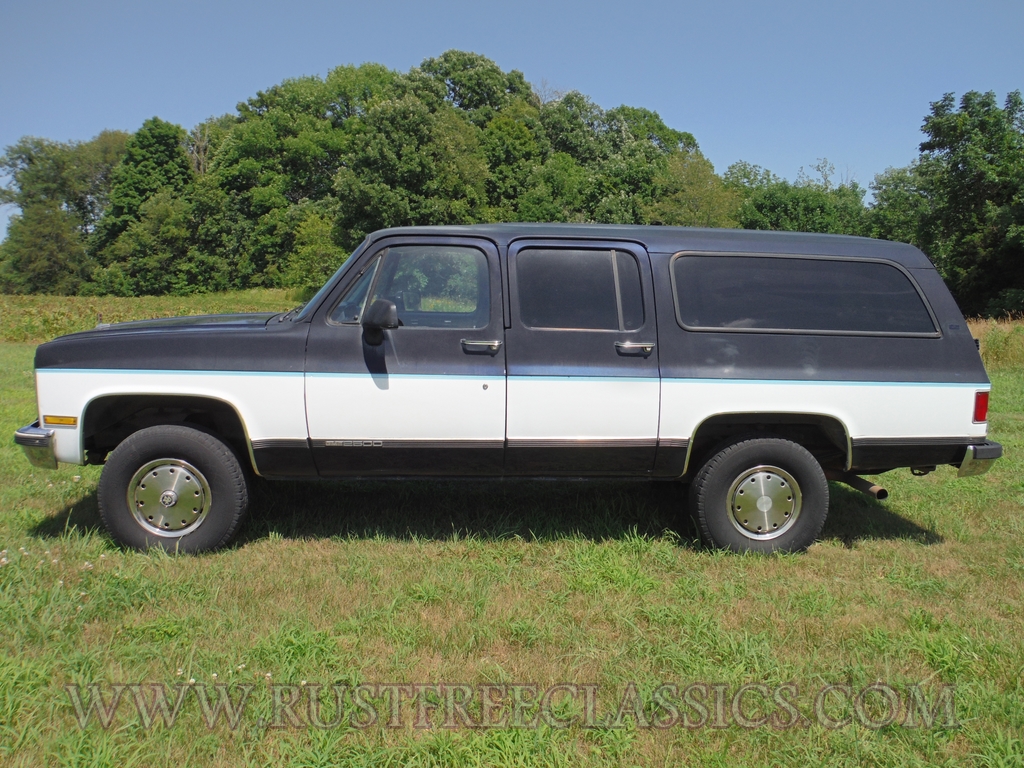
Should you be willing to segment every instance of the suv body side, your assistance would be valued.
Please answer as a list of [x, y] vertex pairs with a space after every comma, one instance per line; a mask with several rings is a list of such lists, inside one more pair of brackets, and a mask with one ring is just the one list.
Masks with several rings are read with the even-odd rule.
[[[299, 322], [275, 322], [268, 316], [182, 319], [123, 324], [60, 338], [38, 348], [36, 373], [39, 415], [68, 415], [75, 423], [54, 426], [53, 452], [57, 461], [84, 464], [91, 449], [101, 457], [134, 427], [159, 421], [163, 410], [190, 420], [210, 402], [237, 425], [239, 453], [248, 455], [258, 473], [274, 476], [354, 474], [620, 474], [672, 478], [692, 473], [704, 443], [753, 428], [816, 429], [821, 445], [817, 452], [825, 467], [866, 473], [901, 466], [922, 467], [963, 461], [966, 446], [984, 440], [988, 424], [971, 420], [975, 396], [991, 388], [965, 321], [932, 265], [912, 246], [853, 238], [663, 228], [538, 225], [489, 225], [388, 230], [369, 237]], [[689, 330], [679, 323], [670, 269], [680, 254], [750, 254], [889, 261], [904, 270], [921, 290], [938, 328], [933, 338]], [[388, 332], [385, 344], [371, 355], [363, 347], [358, 326], [328, 325], [326, 316], [361, 269], [386, 247], [414, 243], [446, 244], [479, 249], [487, 260], [489, 314], [485, 326], [456, 330], [402, 327]], [[523, 321], [515, 264], [531, 248], [619, 251], [637, 260], [643, 298], [643, 326], [619, 331], [531, 328]], [[653, 343], [652, 353], [599, 358], [627, 341]], [[497, 354], [468, 354], [461, 340], [502, 342]], [[581, 419], [603, 403], [607, 403], [607, 424], [588, 427]], [[146, 417], [122, 413], [113, 403], [132, 397]], [[347, 376], [360, 379], [350, 393], [334, 386]], [[348, 410], [364, 421], [330, 423]], [[375, 433], [366, 427], [377, 417], [390, 424]], [[451, 420], [465, 417], [461, 431], [451, 432]], [[459, 393], [435, 408], [450, 389]], [[174, 408], [161, 407], [162, 398], [175, 400]], [[417, 378], [429, 387], [407, 388]], [[492, 404], [505, 400], [508, 415]]]

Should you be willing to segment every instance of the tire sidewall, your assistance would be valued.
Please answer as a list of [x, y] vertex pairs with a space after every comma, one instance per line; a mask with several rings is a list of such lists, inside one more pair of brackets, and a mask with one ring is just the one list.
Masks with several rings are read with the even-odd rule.
[[[817, 460], [802, 446], [780, 438], [755, 438], [733, 444], [715, 454], [700, 471], [691, 489], [691, 501], [701, 533], [710, 544], [737, 552], [756, 552], [765, 553], [802, 551], [814, 542], [822, 528], [828, 511], [829, 497], [827, 481]], [[799, 517], [783, 534], [771, 539], [758, 539], [745, 536], [736, 528], [731, 519], [728, 494], [733, 483], [743, 472], [760, 465], [776, 466], [791, 475], [800, 488], [802, 499]]]
[[[101, 518], [113, 537], [123, 545], [138, 549], [159, 547], [171, 552], [191, 553], [214, 549], [228, 542], [239, 525], [248, 502], [246, 485], [240, 464], [232, 451], [218, 439], [202, 431], [175, 425], [144, 428], [125, 439], [111, 454], [101, 475], [97, 494]], [[160, 459], [178, 459], [191, 464], [204, 476], [210, 489], [211, 505], [206, 517], [196, 529], [179, 537], [163, 537], [151, 532], [136, 519], [127, 502], [128, 487], [135, 473], [146, 463]]]

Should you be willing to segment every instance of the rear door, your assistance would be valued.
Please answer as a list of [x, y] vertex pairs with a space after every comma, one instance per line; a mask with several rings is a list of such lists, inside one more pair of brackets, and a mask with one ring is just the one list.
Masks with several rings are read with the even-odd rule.
[[508, 250], [511, 326], [506, 332], [508, 381], [506, 474], [573, 475], [647, 475], [653, 467], [658, 435], [660, 385], [655, 314], [649, 256], [643, 248], [633, 243], [543, 240], [515, 241]]
[[[464, 475], [496, 475], [502, 472], [505, 423], [505, 365], [500, 273], [495, 245], [485, 240], [418, 236], [387, 239], [365, 253], [342, 285], [313, 318], [308, 339], [306, 366], [306, 410], [313, 455], [321, 476], [460, 474]], [[385, 331], [383, 345], [368, 345], [359, 322], [363, 311], [378, 298], [395, 302], [401, 327]]]

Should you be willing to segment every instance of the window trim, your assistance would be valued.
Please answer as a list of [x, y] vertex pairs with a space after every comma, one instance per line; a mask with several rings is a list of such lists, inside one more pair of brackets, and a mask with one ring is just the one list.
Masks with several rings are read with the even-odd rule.
[[[643, 262], [634, 250], [624, 247], [620, 244], [607, 244], [603, 242], [577, 243], [560, 242], [555, 244], [540, 243], [529, 241], [510, 251], [513, 258], [509, 259], [509, 272], [514, 274], [516, 289], [515, 315], [521, 327], [532, 332], [576, 332], [618, 334], [640, 334], [647, 326], [650, 312], [644, 295]], [[522, 296], [518, 278], [518, 259], [520, 254], [528, 250], [563, 251], [574, 251], [589, 250], [610, 255], [616, 293], [615, 297], [617, 316], [622, 326], [622, 301], [616, 254], [621, 253], [629, 255], [636, 265], [640, 288], [641, 306], [643, 322], [638, 328], [632, 329], [584, 328], [565, 327], [534, 326], [527, 324], [522, 314]]]
[[[336, 327], [359, 326], [366, 309], [366, 304], [376, 285], [379, 274], [379, 269], [388, 250], [387, 245], [371, 255], [363, 268], [359, 269], [343, 288], [337, 300], [332, 303], [326, 314], [326, 324]], [[374, 273], [366, 296], [363, 301], [359, 315], [360, 321], [339, 321], [333, 319], [333, 315], [350, 291], [371, 267]]]
[[[932, 308], [920, 286], [906, 267], [892, 260], [868, 257], [853, 257], [812, 254], [796, 254], [741, 252], [680, 251], [673, 254], [669, 261], [669, 275], [671, 283], [674, 315], [678, 326], [687, 331], [701, 333], [739, 333], [832, 336], [852, 336], [942, 339], [941, 327]], [[787, 259], [865, 263], [875, 263], [894, 267], [904, 275], [918, 295], [933, 325], [934, 332], [891, 331], [870, 331], [780, 328], [744, 328], [686, 325], [681, 317], [678, 287], [674, 268], [677, 259], [694, 256]]]

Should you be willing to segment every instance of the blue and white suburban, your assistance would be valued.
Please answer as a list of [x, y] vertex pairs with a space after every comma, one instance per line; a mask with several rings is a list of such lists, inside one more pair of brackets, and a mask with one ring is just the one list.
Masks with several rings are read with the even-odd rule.
[[281, 314], [210, 316], [121, 323], [59, 338], [38, 347], [35, 362], [39, 421], [15, 433], [33, 464], [105, 464], [98, 491], [101, 514], [112, 535], [126, 546], [201, 552], [227, 543], [245, 518], [250, 473], [269, 478], [444, 476], [634, 477], [689, 482], [691, 511], [708, 543], [738, 551], [788, 551], [806, 548], [819, 535], [828, 509], [828, 478], [881, 496], [885, 491], [859, 477], [905, 466], [920, 474], [950, 463], [963, 475], [982, 474], [1003, 451], [986, 437], [990, 384], [965, 320], [930, 261], [913, 246], [854, 237], [634, 226], [497, 224], [389, 229], [372, 234], [303, 308]]

